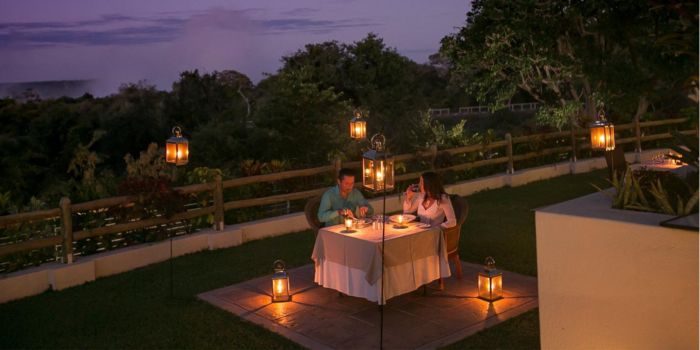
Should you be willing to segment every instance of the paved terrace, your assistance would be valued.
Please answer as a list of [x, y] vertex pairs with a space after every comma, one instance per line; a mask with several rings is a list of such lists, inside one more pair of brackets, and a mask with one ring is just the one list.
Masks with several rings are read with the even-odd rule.
[[[380, 314], [378, 305], [365, 299], [341, 295], [337, 291], [321, 287], [313, 282], [314, 266], [311, 264], [289, 270], [292, 301], [285, 303], [271, 303], [271, 276], [266, 276], [200, 294], [199, 298], [252, 322], [278, 333], [310, 349], [360, 349], [379, 348], [379, 332]], [[463, 279], [446, 278], [444, 292], [429, 287], [425, 296], [422, 289], [388, 300], [384, 312], [384, 349], [406, 348], [430, 349], [450, 344], [538, 306], [536, 278], [504, 271], [504, 299], [490, 303], [477, 298], [477, 275], [483, 266], [463, 262]]]

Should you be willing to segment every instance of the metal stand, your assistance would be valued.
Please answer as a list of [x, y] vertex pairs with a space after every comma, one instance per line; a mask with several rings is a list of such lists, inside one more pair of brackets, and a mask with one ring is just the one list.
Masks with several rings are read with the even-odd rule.
[[173, 274], [173, 238], [171, 234], [169, 241], [170, 239], [170, 256], [169, 260], [170, 284], [170, 297], [172, 298], [174, 295]]
[[[384, 309], [384, 253], [385, 243], [386, 211], [386, 173], [383, 179], [383, 195], [382, 224], [382, 231], [381, 264], [382, 268], [381, 273], [381, 279], [380, 314], [380, 350], [383, 349], [383, 331]], [[386, 164], [386, 153], [384, 153], [384, 164]]]

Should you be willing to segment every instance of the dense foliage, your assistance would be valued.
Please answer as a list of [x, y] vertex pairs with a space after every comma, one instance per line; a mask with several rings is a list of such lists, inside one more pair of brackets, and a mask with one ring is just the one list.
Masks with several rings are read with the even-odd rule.
[[[487, 142], [510, 131], [514, 135], [536, 130], [535, 119], [518, 117], [498, 108], [510, 102], [542, 101], [538, 119], [547, 129], [581, 125], [603, 107], [615, 122], [633, 118], [662, 118], [689, 115], [697, 122], [697, 89], [697, 2], [581, 1], [475, 0], [464, 27], [443, 39], [440, 53], [431, 56], [429, 64], [417, 64], [386, 46], [381, 38], [371, 33], [360, 41], [348, 44], [333, 41], [311, 44], [282, 59], [282, 68], [256, 84], [239, 72], [228, 70], [203, 73], [196, 70], [183, 72], [170, 91], [160, 91], [144, 82], [123, 85], [116, 94], [97, 98], [87, 94], [79, 98], [0, 100], [0, 214], [55, 206], [61, 196], [69, 196], [74, 203], [116, 194], [127, 177], [127, 163], [155, 142], [162, 144], [173, 125], [181, 125], [191, 144], [191, 165], [171, 180], [174, 185], [191, 183], [199, 177], [193, 171], [218, 173], [232, 177], [329, 164], [334, 159], [357, 160], [365, 144], [350, 142], [346, 134], [347, 123], [356, 107], [369, 112], [369, 134], [383, 130], [394, 153], [410, 153], [434, 144], [441, 148]], [[479, 121], [438, 123], [427, 115], [430, 107], [458, 107], [476, 103], [491, 105], [496, 113]]]
[[453, 73], [460, 77], [468, 91], [481, 102], [499, 108], [524, 92], [544, 105], [539, 114], [541, 123], [561, 128], [568, 124], [581, 125], [592, 119], [603, 109], [615, 121], [625, 121], [642, 116], [650, 110], [673, 110], [697, 103], [698, 2], [685, 0], [668, 2], [584, 0], [561, 1], [557, 0], [475, 0], [465, 26], [456, 33], [443, 39], [441, 53], [453, 63]]

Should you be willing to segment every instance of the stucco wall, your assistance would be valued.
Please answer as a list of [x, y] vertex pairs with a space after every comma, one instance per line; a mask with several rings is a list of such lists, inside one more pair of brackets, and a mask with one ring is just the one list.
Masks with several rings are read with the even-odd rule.
[[657, 223], [672, 217], [667, 215], [610, 209], [610, 199], [600, 192], [536, 210], [536, 229], [541, 349], [698, 349], [698, 232], [662, 227]]

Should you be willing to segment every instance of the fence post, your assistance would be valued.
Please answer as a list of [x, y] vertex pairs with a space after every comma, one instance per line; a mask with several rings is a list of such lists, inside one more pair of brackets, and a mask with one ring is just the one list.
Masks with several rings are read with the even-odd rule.
[[641, 154], [642, 150], [641, 143], [641, 130], [640, 125], [639, 116], [635, 116], [634, 120], [635, 126], [635, 154], [636, 162], [640, 162], [641, 160]]
[[570, 135], [572, 151], [571, 152], [571, 161], [576, 163], [577, 159], [576, 140], [575, 130], [575, 126], [573, 122], [573, 120], [571, 120]]
[[508, 157], [507, 174], [513, 174], [514, 170], [513, 159], [513, 150], [512, 137], [510, 133], [506, 133], [505, 135], [505, 139], [507, 143], [506, 150], [506, 156]]
[[429, 148], [430, 158], [430, 163], [433, 170], [434, 170], [437, 168], [436, 163], [438, 148], [436, 144], [432, 144]]
[[61, 225], [63, 233], [63, 262], [69, 264], [73, 264], [73, 230], [72, 226], [71, 203], [70, 199], [67, 197], [62, 197], [59, 203], [61, 211]]
[[335, 168], [335, 172], [334, 176], [337, 176], [338, 173], [342, 167], [342, 162], [340, 158], [338, 157], [336, 157], [333, 163], [333, 164]]
[[215, 180], [213, 195], [215, 209], [214, 212], [214, 226], [215, 230], [219, 231], [223, 231], [225, 223], [224, 220], [225, 215], [224, 214], [223, 186], [222, 179], [222, 175], [216, 175]]

